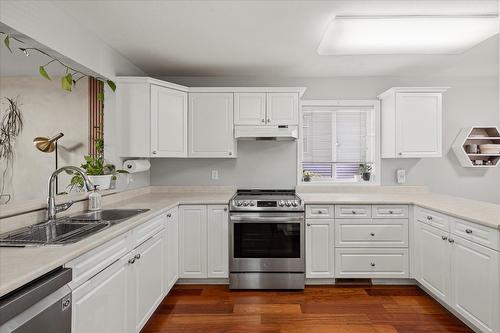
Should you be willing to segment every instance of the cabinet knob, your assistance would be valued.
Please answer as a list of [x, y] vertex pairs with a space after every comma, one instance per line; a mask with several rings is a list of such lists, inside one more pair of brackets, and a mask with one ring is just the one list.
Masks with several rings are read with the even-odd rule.
[[454, 243], [455, 242], [454, 239], [450, 239], [452, 238], [448, 239], [449, 244], [450, 243]]
[[374, 262], [371, 262], [370, 265], [371, 267], [375, 267], [376, 266]]
[[261, 122], [264, 123], [265, 123], [265, 119], [261, 119]]
[[139, 260], [141, 258], [141, 254], [139, 253], [137, 254], [133, 257], [137, 260]]
[[352, 214], [356, 214], [356, 210], [355, 212], [353, 209]]
[[228, 209], [227, 208], [226, 206], [224, 209], [224, 210], [226, 213]]
[[371, 232], [370, 235], [370, 236], [374, 237], [372, 236], [375, 236], [375, 233]]
[[324, 213], [320, 210], [316, 213], [320, 214]]
[[269, 119], [268, 117], [267, 122], [270, 123], [271, 121], [270, 117]]
[[429, 221], [433, 219], [432, 216], [427, 216], [427, 220], [429, 220]]
[[152, 152], [152, 154], [156, 154], [157, 153], [154, 149]]
[[132, 258], [128, 260], [129, 265], [130, 264], [134, 264], [136, 259], [134, 258]]
[[442, 240], [445, 241], [448, 239], [446, 236], [441, 236]]
[[232, 156], [232, 152], [229, 152], [228, 155], [231, 156]]
[[165, 216], [168, 218], [172, 217], [171, 216], [171, 214], [169, 213]]
[[389, 214], [393, 214], [394, 213], [391, 209], [389, 212]]
[[472, 229], [467, 229], [464, 231], [468, 234], [472, 234], [473, 230], [472, 232]]
[[398, 155], [401, 156], [404, 154], [401, 152], [399, 152]]
[[309, 223], [307, 223], [307, 226], [311, 226], [311, 224]]

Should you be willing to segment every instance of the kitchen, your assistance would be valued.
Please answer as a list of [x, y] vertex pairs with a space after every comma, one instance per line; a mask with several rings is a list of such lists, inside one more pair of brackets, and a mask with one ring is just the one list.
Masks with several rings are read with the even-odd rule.
[[0, 50], [0, 87], [3, 112], [19, 120], [2, 142], [2, 186], [0, 197], [0, 332], [97, 332], [244, 331], [297, 332], [500, 332], [500, 199], [498, 190], [499, 132], [498, 1], [288, 1], [0, 1], [0, 31], [4, 44]]

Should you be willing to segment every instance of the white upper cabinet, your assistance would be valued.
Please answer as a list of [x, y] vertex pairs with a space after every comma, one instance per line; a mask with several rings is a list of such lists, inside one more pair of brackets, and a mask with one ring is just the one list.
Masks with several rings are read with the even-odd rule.
[[447, 88], [433, 87], [428, 88], [392, 88], [378, 96], [381, 101], [381, 124], [382, 158], [411, 158], [442, 157], [442, 94]]
[[155, 85], [151, 85], [151, 151], [152, 157], [187, 157], [187, 93], [182, 91], [167, 88]]
[[271, 93], [267, 93], [267, 116], [266, 123], [272, 125], [298, 125], [298, 110], [299, 106], [298, 99], [299, 98], [298, 93], [288, 92], [275, 92]]
[[234, 93], [234, 125], [266, 125], [266, 93]]
[[227, 158], [236, 157], [236, 144], [233, 134], [233, 93], [208, 93], [189, 93], [189, 156], [194, 157], [220, 157]]

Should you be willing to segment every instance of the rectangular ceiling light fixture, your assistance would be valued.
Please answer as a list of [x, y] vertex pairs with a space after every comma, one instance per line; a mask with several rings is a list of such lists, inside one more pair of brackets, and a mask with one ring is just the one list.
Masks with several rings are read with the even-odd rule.
[[321, 55], [364, 55], [397, 54], [459, 54], [469, 49], [499, 32], [499, 21], [497, 15], [483, 15], [479, 16], [336, 16], [329, 24], [317, 51]]

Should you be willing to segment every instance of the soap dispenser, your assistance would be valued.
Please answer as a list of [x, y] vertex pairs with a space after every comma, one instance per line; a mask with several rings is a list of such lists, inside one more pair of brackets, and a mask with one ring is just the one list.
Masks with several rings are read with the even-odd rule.
[[101, 200], [102, 199], [101, 195], [98, 190], [98, 186], [96, 185], [95, 184], [94, 188], [88, 197], [89, 203], [88, 209], [91, 211], [96, 211], [100, 210], [102, 205]]

